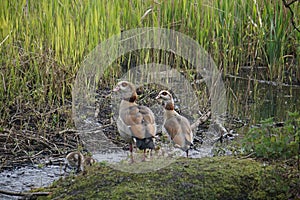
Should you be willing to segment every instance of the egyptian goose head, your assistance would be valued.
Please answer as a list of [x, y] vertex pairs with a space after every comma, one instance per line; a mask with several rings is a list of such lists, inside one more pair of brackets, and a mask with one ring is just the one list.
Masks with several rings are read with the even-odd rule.
[[127, 81], [120, 81], [117, 85], [113, 90], [115, 92], [119, 92], [120, 96], [121, 94], [121, 99], [129, 102], [134, 103], [137, 99], [137, 95], [135, 87], [133, 84]]
[[157, 98], [156, 96], [156, 100], [158, 100], [163, 106], [166, 110], [172, 110], [170, 111], [174, 110], [175, 112], [174, 107], [174, 101], [172, 95], [169, 91], [163, 90], [158, 94]]
[[154, 115], [152, 111], [148, 107], [144, 106], [137, 105], [135, 101], [137, 100], [137, 95], [135, 86], [131, 83], [127, 81], [120, 81], [114, 89], [113, 92], [119, 92], [122, 99], [120, 105], [119, 112], [119, 116], [117, 120], [117, 124], [118, 130], [120, 134], [130, 145], [131, 159], [132, 157], [132, 143], [136, 141], [136, 146], [140, 149], [144, 150], [144, 160], [145, 158], [145, 153], [146, 149], [154, 149], [154, 138], [156, 134], [156, 127]]
[[169, 91], [165, 90], [163, 90], [157, 95], [156, 99], [161, 102], [165, 109], [164, 118], [164, 122], [163, 126], [165, 130], [168, 134], [173, 142], [175, 146], [181, 149], [186, 152], [187, 158], [188, 156], [188, 151], [193, 143], [193, 135], [191, 127], [189, 121], [183, 116], [177, 113], [174, 109], [174, 101], [172, 95]]

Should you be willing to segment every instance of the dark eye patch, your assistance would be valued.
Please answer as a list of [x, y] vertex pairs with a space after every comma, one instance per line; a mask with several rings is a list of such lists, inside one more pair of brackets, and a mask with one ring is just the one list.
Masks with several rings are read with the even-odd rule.
[[162, 95], [165, 95], [163, 96], [167, 95], [167, 92], [163, 92]]

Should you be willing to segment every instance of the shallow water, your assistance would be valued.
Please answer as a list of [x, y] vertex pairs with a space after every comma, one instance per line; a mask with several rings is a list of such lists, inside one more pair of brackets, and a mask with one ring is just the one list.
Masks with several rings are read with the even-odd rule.
[[234, 78], [230, 77], [226, 81], [228, 87], [227, 91], [228, 95], [228, 109], [230, 113], [241, 118], [249, 120], [249, 124], [255, 124], [260, 122], [258, 121], [268, 118], [273, 117], [275, 121], [284, 121], [287, 117], [287, 111], [293, 112], [295, 111], [299, 111], [300, 105], [300, 86], [296, 85], [292, 86], [282, 85], [275, 85], [276, 83], [271, 82], [261, 83], [257, 81], [253, 80], [247, 80], [238, 78]]
[[[11, 170], [5, 170], [0, 173], [0, 180], [1, 190], [5, 190], [15, 192], [23, 192], [28, 191], [33, 188], [43, 187], [48, 186], [54, 181], [58, 179], [63, 175], [63, 171], [61, 166], [57, 166], [53, 165], [40, 168], [36, 164], [35, 166], [31, 166], [19, 167], [15, 169]], [[0, 194], [0, 199], [20, 199], [20, 197], [14, 197]]]

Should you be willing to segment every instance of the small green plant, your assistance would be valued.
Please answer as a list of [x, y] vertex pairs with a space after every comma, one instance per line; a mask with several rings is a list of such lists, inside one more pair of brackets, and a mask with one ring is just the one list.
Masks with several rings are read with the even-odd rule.
[[108, 162], [106, 161], [101, 161], [100, 163], [99, 161], [99, 166], [107, 166], [108, 164]]
[[292, 158], [299, 159], [300, 147], [299, 148], [300, 138], [300, 116], [299, 112], [288, 112], [288, 117], [286, 122], [278, 124], [274, 123], [274, 118], [269, 118], [265, 120], [261, 121], [261, 125], [251, 128], [246, 134], [243, 140], [242, 145], [246, 153], [254, 153], [258, 157], [268, 159], [288, 159]]
[[40, 163], [36, 166], [39, 168], [42, 168], [46, 166], [42, 163]]

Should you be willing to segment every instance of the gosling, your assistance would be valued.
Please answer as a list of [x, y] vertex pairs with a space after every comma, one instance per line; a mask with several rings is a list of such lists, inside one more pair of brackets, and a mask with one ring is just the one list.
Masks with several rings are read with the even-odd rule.
[[75, 169], [76, 171], [76, 173], [83, 172], [85, 167], [93, 165], [95, 163], [96, 163], [95, 159], [92, 159], [94, 158], [87, 156], [88, 157], [84, 157], [82, 153], [75, 151], [77, 152], [72, 152], [67, 155], [65, 159], [65, 165], [64, 170], [65, 172], [67, 168]]

